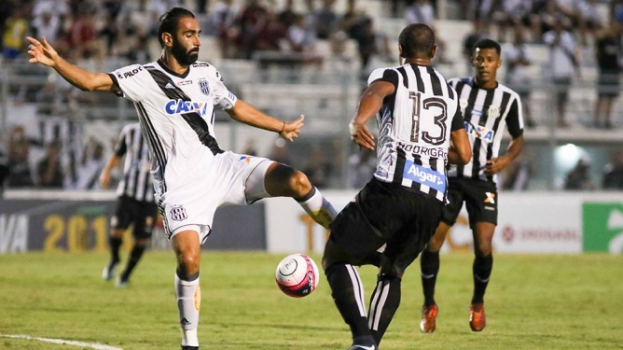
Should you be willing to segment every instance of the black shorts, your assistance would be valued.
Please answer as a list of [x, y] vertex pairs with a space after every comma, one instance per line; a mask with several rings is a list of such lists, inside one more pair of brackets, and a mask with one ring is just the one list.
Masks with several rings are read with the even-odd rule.
[[122, 196], [118, 198], [114, 216], [111, 219], [111, 227], [114, 229], [125, 230], [132, 224], [134, 225], [133, 236], [138, 239], [145, 238], [151, 238], [152, 231], [156, 221], [158, 210], [157, 205], [152, 202], [138, 201], [132, 198], [126, 196]]
[[476, 222], [487, 222], [497, 225], [498, 207], [498, 200], [497, 187], [495, 183], [487, 181], [451, 177], [449, 180], [448, 193], [447, 193], [449, 204], [444, 207], [442, 221], [450, 226], [454, 225], [464, 203], [465, 202], [471, 228]]
[[331, 224], [331, 234], [325, 250], [325, 261], [330, 264], [338, 262], [356, 265], [378, 264], [378, 256], [376, 252], [383, 244], [387, 244], [383, 254], [395, 269], [396, 273], [401, 274], [417, 257], [436, 230], [441, 218], [443, 203], [437, 199], [396, 184], [385, 183], [373, 179], [359, 192], [354, 201], [350, 202], [340, 213]]

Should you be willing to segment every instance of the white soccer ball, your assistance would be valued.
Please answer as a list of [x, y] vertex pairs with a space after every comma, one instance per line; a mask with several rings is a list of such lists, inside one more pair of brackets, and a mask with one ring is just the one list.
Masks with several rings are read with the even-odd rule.
[[303, 254], [293, 254], [286, 257], [278, 264], [275, 276], [276, 282], [282, 292], [291, 297], [298, 298], [304, 297], [312, 293], [317, 287], [319, 279], [319, 274], [317, 266], [311, 258]]

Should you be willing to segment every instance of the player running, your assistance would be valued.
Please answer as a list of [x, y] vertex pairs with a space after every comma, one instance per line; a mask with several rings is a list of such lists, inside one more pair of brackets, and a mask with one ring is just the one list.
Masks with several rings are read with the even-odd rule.
[[[473, 331], [481, 331], [486, 325], [484, 306], [484, 294], [490, 278], [493, 263], [492, 250], [492, 239], [497, 223], [498, 204], [497, 191], [497, 175], [520, 154], [523, 146], [523, 129], [522, 108], [519, 94], [496, 81], [497, 69], [503, 64], [500, 58], [501, 50], [499, 43], [489, 39], [482, 39], [475, 44], [472, 57], [472, 63], [476, 71], [475, 77], [452, 79], [449, 82], [457, 91], [470, 143], [473, 148], [473, 159], [467, 164], [451, 168], [448, 172], [448, 193], [449, 205], [445, 206], [442, 220], [423, 253], [420, 261], [423, 289], [425, 297], [420, 327], [422, 332], [429, 333], [435, 331], [438, 308], [434, 298], [435, 285], [440, 265], [439, 252], [449, 230], [455, 222], [465, 201], [469, 217], [469, 222], [473, 233], [475, 257], [473, 268], [474, 290], [470, 308], [470, 326]], [[498, 156], [499, 150], [505, 126], [513, 138], [505, 155]]]
[[158, 213], [158, 208], [154, 201], [153, 185], [150, 172], [151, 165], [147, 143], [141, 134], [139, 123], [133, 123], [124, 127], [114, 151], [100, 175], [100, 183], [103, 189], [108, 188], [111, 177], [111, 171], [117, 167], [121, 159], [125, 156], [123, 175], [117, 189], [117, 200], [115, 212], [110, 221], [111, 231], [109, 239], [109, 246], [111, 254], [111, 261], [103, 268], [102, 277], [105, 281], [113, 279], [115, 269], [120, 260], [119, 252], [123, 239], [123, 233], [132, 224], [133, 230], [134, 243], [126, 267], [115, 282], [115, 287], [126, 287], [129, 282], [130, 275], [140, 260], [151, 237]]
[[201, 296], [199, 285], [200, 245], [206, 241], [211, 230], [215, 211], [218, 207], [231, 204], [249, 204], [266, 197], [293, 197], [319, 224], [328, 227], [336, 212], [303, 173], [288, 166], [264, 158], [248, 156], [222, 150], [217, 143], [214, 132], [215, 106], [225, 109], [232, 119], [259, 128], [276, 132], [282, 137], [291, 141], [299, 135], [304, 116], [287, 123], [265, 114], [238, 98], [227, 89], [218, 70], [209, 63], [197, 61], [200, 47], [200, 27], [193, 13], [183, 8], [173, 8], [160, 18], [158, 37], [163, 50], [159, 60], [144, 65], [136, 64], [122, 68], [108, 74], [89, 72], [65, 61], [43, 37], [41, 41], [28, 37], [30, 61], [54, 68], [66, 81], [85, 91], [104, 91], [113, 92], [135, 102], [143, 135], [149, 143], [156, 200], [165, 225], [165, 230], [177, 257], [177, 269], [175, 275], [175, 288], [182, 332], [182, 349], [198, 349], [197, 331]]
[[[331, 224], [331, 233], [324, 252], [323, 265], [335, 303], [344, 320], [350, 327], [353, 339], [351, 350], [376, 350], [399, 305], [401, 297], [401, 280], [405, 270], [419, 254], [434, 232], [440, 221], [446, 193], [446, 163], [467, 163], [471, 156], [471, 150], [460, 112], [458, 94], [430, 64], [437, 50], [433, 31], [425, 24], [413, 24], [406, 27], [399, 36], [399, 51], [406, 62], [403, 66], [375, 70], [368, 79], [369, 85], [362, 95], [357, 113], [350, 125], [351, 139], [362, 147], [373, 150], [377, 146], [377, 168], [373, 178], [344, 209]], [[366, 311], [362, 284], [357, 271], [352, 265], [372, 264], [380, 266], [377, 285], [370, 299], [369, 316]], [[373, 116], [377, 117], [380, 132], [377, 145], [366, 124]], [[376, 251], [386, 243], [386, 248], [380, 256]]]

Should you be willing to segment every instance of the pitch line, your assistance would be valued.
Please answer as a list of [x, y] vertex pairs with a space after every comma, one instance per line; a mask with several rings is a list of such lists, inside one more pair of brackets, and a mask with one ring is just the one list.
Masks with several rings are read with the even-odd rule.
[[120, 348], [94, 343], [89, 343], [74, 341], [59, 339], [46, 338], [38, 337], [32, 337], [28, 335], [10, 335], [0, 334], [0, 337], [16, 339], [36, 340], [39, 341], [59, 344], [66, 345], [71, 345], [75, 346], [86, 347], [99, 350], [124, 350]]

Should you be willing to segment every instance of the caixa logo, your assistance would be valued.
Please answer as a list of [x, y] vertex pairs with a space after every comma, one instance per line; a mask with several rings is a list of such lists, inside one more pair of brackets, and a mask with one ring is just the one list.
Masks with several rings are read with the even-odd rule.
[[493, 131], [483, 126], [477, 125], [475, 125], [471, 123], [466, 121], [465, 126], [467, 133], [481, 139], [482, 140], [488, 143], [490, 143], [493, 141], [494, 133]]
[[183, 113], [195, 112], [202, 116], [206, 115], [208, 104], [204, 102], [199, 102], [185, 101], [180, 99], [168, 101], [165, 107], [165, 112], [170, 115], [178, 114]]

